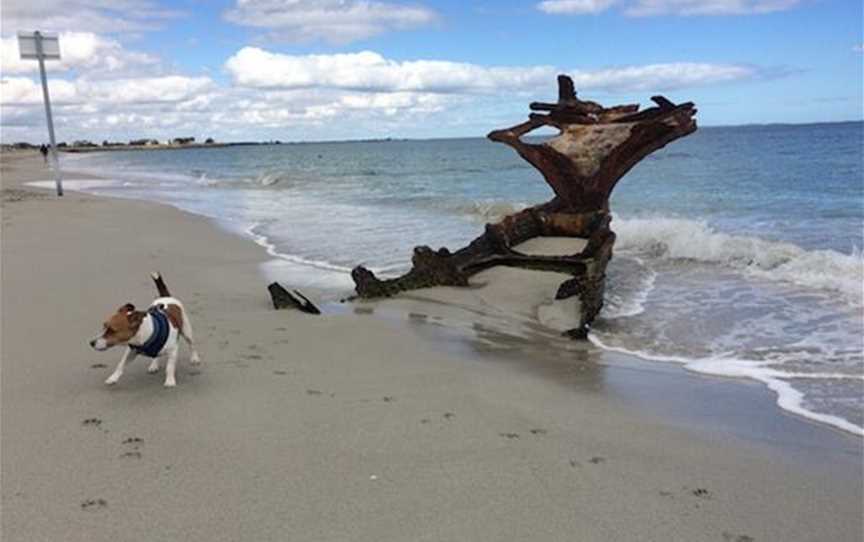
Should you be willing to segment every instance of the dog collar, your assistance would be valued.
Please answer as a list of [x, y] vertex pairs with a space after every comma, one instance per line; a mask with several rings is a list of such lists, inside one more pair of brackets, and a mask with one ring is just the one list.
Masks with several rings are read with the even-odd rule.
[[151, 318], [153, 326], [153, 330], [150, 336], [142, 345], [129, 345], [131, 349], [138, 354], [153, 358], [158, 356], [168, 339], [170, 329], [170, 325], [166, 314], [156, 307], [154, 307], [148, 310], [148, 314]]

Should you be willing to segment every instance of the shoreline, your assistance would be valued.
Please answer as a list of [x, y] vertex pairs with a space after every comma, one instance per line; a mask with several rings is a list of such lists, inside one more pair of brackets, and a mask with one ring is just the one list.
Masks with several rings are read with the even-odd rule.
[[[212, 220], [154, 203], [70, 193], [60, 201], [48, 195], [6, 200], [5, 190], [27, 180], [27, 174], [8, 168], [3, 156], [3, 527], [10, 540], [135, 538], [153, 530], [151, 515], [131, 513], [145, 504], [156, 514], [167, 538], [194, 531], [193, 540], [281, 540], [291, 536], [390, 540], [432, 538], [568, 539], [579, 528], [585, 540], [678, 538], [691, 540], [756, 539], [860, 539], [861, 444], [858, 438], [781, 412], [768, 389], [611, 356], [601, 364], [589, 350], [558, 352], [515, 341], [510, 348], [453, 338], [453, 331], [436, 323], [427, 304], [421, 313], [384, 303], [351, 305], [344, 313], [317, 318], [271, 309], [259, 266], [267, 259], [263, 248], [214, 226]], [[130, 297], [139, 304], [153, 298], [147, 274], [156, 264], [189, 308], [205, 361], [198, 375], [190, 371], [182, 354], [176, 389], [168, 391], [135, 364], [115, 389], [100, 384], [120, 353], [94, 354], [84, 344], [106, 311]], [[151, 222], [153, 232], [130, 243], [130, 232]], [[53, 341], [37, 341], [42, 324], [59, 334]], [[145, 440], [140, 450], [128, 450], [123, 441], [134, 436]], [[218, 499], [220, 516], [212, 516], [212, 501], [194, 498], [204, 493]], [[103, 421], [96, 429], [81, 424], [94, 415]], [[44, 284], [58, 284], [57, 293], [44, 294]], [[105, 524], [108, 511], [120, 524]]]
[[[775, 398], [775, 406], [785, 414], [858, 438], [864, 437], [864, 429], [840, 417], [809, 411], [802, 407], [800, 393], [782, 380], [752, 374], [752, 371], [725, 373], [709, 367], [702, 369], [690, 365], [699, 365], [708, 360], [647, 355], [605, 345], [597, 336], [590, 336], [589, 342], [600, 351], [599, 358], [618, 356], [633, 361], [638, 365], [647, 362], [675, 366], [689, 374], [718, 378], [731, 382], [758, 383]], [[127, 198], [102, 194], [95, 196], [164, 205], [195, 217], [205, 219], [222, 232], [250, 241], [264, 250], [270, 258], [260, 262], [259, 269], [267, 281], [282, 281], [292, 286], [292, 275], [306, 274], [308, 267], [339, 272], [346, 271], [331, 265], [319, 266], [311, 262], [280, 253], [266, 236], [256, 232], [257, 223], [235, 225], [221, 221], [217, 217], [191, 211], [177, 205], [138, 198]], [[434, 288], [404, 294], [395, 300], [378, 300], [374, 302], [384, 306], [415, 302], [449, 305], [451, 309], [468, 308], [474, 305], [490, 306], [481, 294], [471, 303], [463, 303], [464, 291], [447, 288]], [[532, 292], [522, 292], [521, 301], [504, 309], [509, 316], [527, 308], [530, 299], [540, 299], [546, 290], [553, 291], [559, 281], [545, 281], [537, 278], [542, 284]], [[338, 307], [341, 295], [327, 297], [328, 287], [307, 287], [315, 295], [325, 295], [320, 301], [339, 313], [347, 312]], [[546, 322], [530, 322], [552, 331], [556, 324], [565, 321], [559, 310], [546, 310], [554, 316], [543, 318], [541, 314], [536, 314], [537, 320], [550, 320]], [[115, 181], [90, 173], [81, 173], [70, 170], [65, 173], [73, 183], [80, 180], [111, 183]], [[560, 240], [549, 238], [538, 243], [535, 252], [556, 253], [561, 250]], [[472, 317], [460, 319], [455, 310], [447, 310], [450, 325], [459, 328], [476, 325]], [[45, 186], [33, 186], [31, 182], [26, 183], [29, 187], [41, 190], [53, 190], [53, 181], [45, 181]], [[565, 345], [569, 340], [560, 340], [552, 333], [535, 341], [551, 340]], [[504, 328], [514, 324], [519, 325], [524, 316], [511, 321], [499, 322]], [[506, 296], [504, 284], [492, 298]], [[418, 311], [416, 307], [410, 306], [400, 311], [410, 313]], [[512, 329], [502, 330], [502, 335], [508, 335]], [[83, 195], [90, 193], [69, 188]], [[545, 304], [550, 308], [552, 304], [550, 298]], [[353, 286], [348, 277], [345, 285]], [[736, 363], [735, 359], [728, 359], [728, 363]], [[483, 283], [483, 278], [473, 281]], [[526, 284], [525, 279], [516, 282]], [[469, 309], [476, 317], [476, 311]], [[498, 282], [508, 282], [499, 278]], [[196, 145], [187, 145], [190, 149]], [[559, 331], [566, 329], [566, 324]]]
[[[746, 372], [729, 374], [707, 367], [703, 369], [690, 367], [707, 361], [695, 358], [680, 358], [648, 355], [605, 345], [598, 337], [591, 336], [588, 341], [601, 352], [596, 355], [602, 364], [606, 357], [637, 365], [659, 363], [681, 370], [687, 374], [720, 379], [730, 383], [758, 384], [774, 398], [775, 407], [783, 414], [857, 438], [864, 436], [864, 429], [837, 416], [808, 411], [802, 407], [800, 393], [778, 378], [768, 378]], [[320, 267], [311, 262], [280, 253], [266, 236], [256, 232], [257, 223], [235, 225], [221, 221], [217, 217], [191, 211], [177, 205], [138, 198], [129, 198], [97, 193], [96, 197], [140, 202], [166, 206], [193, 217], [205, 219], [221, 232], [249, 241], [265, 251], [269, 259], [263, 259], [259, 264], [260, 273], [268, 282], [281, 281], [293, 286], [292, 275], [305, 274], [308, 267], [340, 272], [345, 271], [332, 265]], [[447, 288], [433, 288], [404, 294], [393, 300], [377, 300], [371, 303], [380, 305], [386, 314], [388, 306], [402, 307], [395, 312], [408, 315], [429, 310], [428, 304], [448, 306], [444, 313], [454, 332], [476, 325], [477, 314], [473, 306], [490, 306], [489, 300], [481, 295], [468, 304], [462, 300], [468, 295], [464, 290]], [[520, 302], [504, 307], [507, 318], [529, 307], [531, 299], [541, 299], [546, 291], [553, 291], [560, 280], [540, 280], [541, 284], [532, 292], [522, 292]], [[535, 338], [535, 342], [552, 340], [560, 346], [572, 342], [555, 336], [555, 325], [565, 320], [557, 309], [546, 313], [552, 313], [545, 323], [531, 321], [529, 325], [542, 327], [548, 334]], [[340, 308], [342, 295], [327, 295], [328, 287], [318, 288], [314, 285], [307, 288], [314, 295], [325, 295], [319, 302], [338, 313], [352, 312]], [[101, 176], [69, 170], [65, 172], [71, 182], [80, 180], [111, 183], [115, 181]], [[543, 253], [556, 253], [561, 250], [561, 240], [550, 238], [539, 242], [534, 250]], [[501, 336], [511, 335], [511, 325], [525, 325], [525, 315], [497, 322]], [[507, 296], [505, 283], [491, 294], [491, 299]], [[53, 181], [44, 180], [45, 186], [34, 187], [27, 181], [28, 188], [53, 191]], [[493, 282], [508, 282], [492, 272]], [[458, 313], [460, 308], [472, 313], [468, 318]], [[82, 194], [90, 193], [69, 188], [68, 190]], [[550, 309], [553, 304], [549, 298], [545, 303]], [[485, 283], [482, 277], [471, 282]], [[538, 320], [544, 320], [541, 314], [536, 314]], [[498, 275], [508, 273], [501, 268]], [[353, 285], [346, 276], [346, 285]], [[569, 328], [566, 323], [559, 331]], [[476, 340], [466, 336], [463, 340]], [[191, 149], [197, 145], [186, 145]], [[513, 270], [517, 276], [521, 271]], [[525, 280], [516, 281], [525, 284]]]

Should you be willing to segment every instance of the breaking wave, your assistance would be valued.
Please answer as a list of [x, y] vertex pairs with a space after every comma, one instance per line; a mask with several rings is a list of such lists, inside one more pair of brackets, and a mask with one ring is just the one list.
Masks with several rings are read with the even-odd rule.
[[205, 173], [197, 173], [195, 182], [198, 186], [228, 188], [252, 189], [257, 188], [272, 188], [278, 185], [287, 185], [291, 178], [287, 173], [281, 172], [263, 172], [254, 177], [235, 179], [227, 179], [211, 178]]
[[636, 316], [644, 312], [646, 303], [650, 294], [653, 290], [658, 274], [637, 257], [619, 258], [614, 260], [608, 271], [603, 312], [603, 318], [612, 319]]
[[462, 204], [458, 204], [452, 207], [458, 214], [462, 214], [480, 222], [494, 222], [499, 220], [510, 214], [518, 212], [528, 207], [528, 203], [511, 203], [496, 201], [473, 201]]
[[686, 260], [723, 265], [762, 278], [783, 281], [803, 287], [836, 292], [848, 302], [861, 304], [864, 291], [864, 256], [858, 248], [847, 254], [831, 250], [808, 250], [794, 244], [741, 235], [735, 235], [718, 232], [703, 222], [672, 218], [625, 219], [615, 218], [612, 229], [618, 234], [616, 249], [631, 251], [653, 258]]

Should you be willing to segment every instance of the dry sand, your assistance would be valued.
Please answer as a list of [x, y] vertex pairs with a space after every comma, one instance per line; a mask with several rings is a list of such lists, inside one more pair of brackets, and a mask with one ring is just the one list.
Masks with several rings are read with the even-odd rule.
[[[51, 178], [34, 156], [3, 156], [2, 261], [2, 384], [0, 400], [2, 451], [2, 539], [6, 542], [70, 541], [513, 540], [861, 541], [862, 477], [861, 440], [781, 413], [769, 393], [756, 386], [690, 375], [676, 369], [598, 356], [590, 347], [573, 345], [566, 349], [532, 343], [532, 309], [525, 310], [526, 337], [486, 348], [477, 338], [495, 334], [481, 320], [495, 321], [495, 311], [522, 305], [519, 292], [473, 291], [480, 302], [437, 290], [391, 303], [358, 305], [339, 314], [316, 317], [271, 309], [259, 268], [266, 255], [253, 242], [221, 232], [205, 220], [168, 207], [68, 193], [64, 198], [18, 187], [22, 181]], [[193, 370], [181, 355], [177, 388], [165, 389], [140, 360], [131, 365], [117, 387], [102, 385], [121, 352], [94, 353], [87, 344], [105, 315], [127, 300], [144, 306], [156, 295], [147, 273], [157, 268], [190, 311], [204, 364]], [[473, 341], [463, 340], [446, 325], [448, 318], [470, 323], [476, 316]]]

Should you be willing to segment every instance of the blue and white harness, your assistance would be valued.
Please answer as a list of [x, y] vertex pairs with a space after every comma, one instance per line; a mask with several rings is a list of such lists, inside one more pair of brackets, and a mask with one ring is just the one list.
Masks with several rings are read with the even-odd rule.
[[165, 345], [170, 335], [170, 324], [167, 315], [162, 311], [160, 307], [152, 307], [147, 311], [150, 317], [153, 325], [153, 330], [149, 338], [142, 345], [129, 345], [130, 348], [138, 354], [153, 358], [157, 357]]

